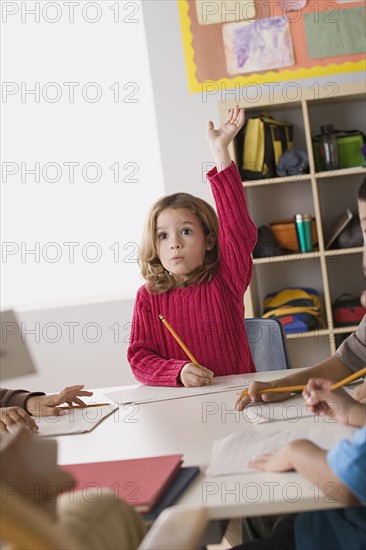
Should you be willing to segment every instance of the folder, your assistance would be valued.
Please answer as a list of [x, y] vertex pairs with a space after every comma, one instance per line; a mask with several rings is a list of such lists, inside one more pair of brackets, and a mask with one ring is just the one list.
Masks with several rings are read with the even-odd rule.
[[65, 465], [61, 466], [74, 477], [77, 483], [74, 489], [86, 491], [91, 488], [108, 488], [114, 491], [123, 500], [128, 503], [141, 513], [149, 513], [155, 506], [181, 468], [183, 454], [136, 459], [93, 463]]

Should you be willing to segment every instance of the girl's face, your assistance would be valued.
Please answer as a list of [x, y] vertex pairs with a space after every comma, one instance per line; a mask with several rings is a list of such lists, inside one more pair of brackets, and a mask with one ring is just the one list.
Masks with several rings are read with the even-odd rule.
[[[365, 278], [366, 278], [366, 201], [360, 200], [359, 199], [358, 204], [359, 214], [361, 227], [363, 235], [364, 242], [363, 259], [363, 270]], [[366, 306], [366, 291], [363, 291], [362, 295], [361, 296], [361, 303], [365, 308]]]
[[211, 239], [206, 237], [202, 228], [199, 218], [186, 208], [167, 208], [161, 212], [157, 219], [156, 241], [159, 258], [164, 268], [173, 275], [175, 279], [178, 283], [182, 283], [188, 276], [193, 271], [202, 265], [207, 250], [211, 250], [213, 246]]

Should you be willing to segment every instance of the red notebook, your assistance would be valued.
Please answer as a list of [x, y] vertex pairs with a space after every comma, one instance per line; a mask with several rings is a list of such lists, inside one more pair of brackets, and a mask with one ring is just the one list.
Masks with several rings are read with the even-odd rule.
[[92, 463], [67, 465], [61, 466], [74, 477], [77, 483], [75, 490], [87, 490], [93, 488], [110, 488], [122, 499], [134, 507], [138, 511], [144, 513], [150, 512], [165, 492], [171, 482], [179, 471], [182, 463], [182, 454], [137, 459]]

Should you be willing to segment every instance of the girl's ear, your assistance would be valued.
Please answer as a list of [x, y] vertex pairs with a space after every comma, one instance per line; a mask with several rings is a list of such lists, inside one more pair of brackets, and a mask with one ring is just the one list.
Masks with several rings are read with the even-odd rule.
[[206, 249], [207, 251], [211, 251], [214, 248], [216, 240], [214, 235], [215, 234], [211, 233], [207, 236], [206, 241]]

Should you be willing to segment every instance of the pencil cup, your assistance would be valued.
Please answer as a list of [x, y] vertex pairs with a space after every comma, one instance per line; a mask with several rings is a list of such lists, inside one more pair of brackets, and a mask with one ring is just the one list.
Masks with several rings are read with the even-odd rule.
[[294, 216], [295, 220], [295, 224], [299, 247], [300, 252], [309, 252], [313, 250], [312, 237], [312, 217], [308, 214], [297, 214]]

